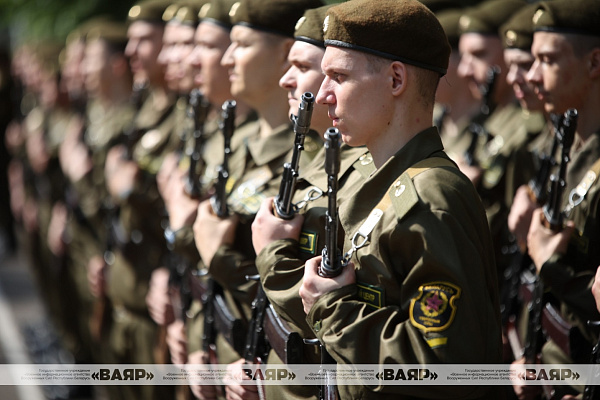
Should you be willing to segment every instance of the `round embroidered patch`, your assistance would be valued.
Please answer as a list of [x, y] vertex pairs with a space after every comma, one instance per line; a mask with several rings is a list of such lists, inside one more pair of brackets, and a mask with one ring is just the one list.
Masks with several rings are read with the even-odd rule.
[[455, 302], [460, 297], [461, 289], [455, 285], [445, 282], [432, 282], [419, 287], [419, 295], [411, 300], [410, 311], [410, 321], [416, 327], [425, 332], [438, 332], [447, 329], [451, 324], [455, 316], [456, 310]]

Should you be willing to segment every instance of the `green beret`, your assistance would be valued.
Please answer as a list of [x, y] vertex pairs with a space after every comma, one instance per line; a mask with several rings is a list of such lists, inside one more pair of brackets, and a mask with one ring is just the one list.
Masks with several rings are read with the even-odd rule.
[[460, 8], [460, 4], [453, 0], [418, 0], [421, 2], [435, 14], [437, 15], [440, 12], [445, 10], [452, 9]]
[[233, 5], [230, 14], [232, 23], [246, 26], [252, 28], [293, 38], [294, 34], [294, 26], [305, 10], [322, 6], [324, 4], [319, 0], [241, 0]]
[[208, 0], [183, 0], [169, 6], [163, 14], [163, 20], [188, 25], [194, 26], [198, 24], [199, 20], [198, 14], [201, 7], [208, 3]]
[[512, 48], [530, 51], [533, 39], [533, 26], [532, 19], [534, 14], [538, 7], [538, 4], [531, 4], [522, 8], [516, 13], [504, 24], [500, 28], [499, 32], [505, 48]]
[[593, 36], [600, 36], [600, 3], [596, 0], [558, 0], [550, 2], [543, 2], [539, 4], [533, 18], [534, 31], [545, 31], [563, 33], [569, 33]]
[[488, 0], [465, 11], [459, 22], [460, 33], [477, 33], [487, 35], [494, 35], [498, 36], [498, 31], [501, 25], [507, 21], [516, 11], [523, 7], [526, 3], [521, 0]]
[[86, 37], [86, 41], [103, 40], [110, 44], [115, 46], [115, 47], [124, 49], [128, 40], [127, 33], [127, 29], [126, 24], [111, 20], [99, 20], [89, 27]]
[[449, 9], [438, 12], [436, 15], [448, 39], [448, 41], [452, 49], [458, 49], [459, 37], [460, 37], [459, 26], [459, 19], [463, 14], [463, 10], [459, 8], [455, 9]]
[[168, 7], [173, 4], [173, 0], [143, 0], [136, 4], [129, 10], [128, 17], [128, 22], [140, 21], [144, 21], [156, 23], [164, 23], [163, 15]]
[[89, 30], [93, 27], [98, 23], [102, 21], [110, 20], [110, 17], [104, 15], [100, 15], [89, 19], [81, 23], [73, 30], [67, 35], [66, 42], [66, 46], [76, 41], [85, 41]]
[[332, 4], [314, 9], [308, 9], [296, 24], [294, 36], [296, 40], [303, 41], [321, 47], [325, 47], [324, 43], [323, 24], [328, 10], [334, 5]]
[[236, 3], [240, 0], [212, 0], [200, 8], [198, 16], [201, 21], [208, 21], [219, 25], [226, 29], [231, 29], [232, 25], [230, 14], [230, 11], [235, 3]]
[[448, 66], [451, 49], [443, 29], [435, 15], [425, 6], [417, 0], [353, 0], [335, 6], [329, 9], [324, 25], [325, 45], [352, 49], [376, 55], [385, 58], [399, 61], [419, 67], [445, 74]]

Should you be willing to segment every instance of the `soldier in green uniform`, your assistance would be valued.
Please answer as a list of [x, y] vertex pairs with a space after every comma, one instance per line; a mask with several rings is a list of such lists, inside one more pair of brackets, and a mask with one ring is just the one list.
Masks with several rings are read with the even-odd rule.
[[102, 361], [100, 343], [91, 341], [99, 339], [99, 331], [89, 331], [93, 327], [100, 328], [93, 312], [96, 292], [90, 291], [87, 275], [87, 266], [92, 257], [102, 252], [106, 243], [103, 201], [107, 195], [104, 179], [104, 162], [111, 142], [116, 139], [129, 124], [135, 112], [129, 103], [132, 77], [124, 51], [127, 40], [125, 24], [104, 19], [94, 19], [85, 23], [80, 29], [84, 38], [85, 48], [82, 65], [86, 96], [89, 100], [83, 119], [72, 125], [60, 149], [61, 168], [70, 181], [65, 198], [70, 217], [64, 236], [69, 248], [67, 267], [72, 278], [76, 295], [72, 312], [76, 312], [79, 331], [87, 356], [98, 362]]
[[[529, 133], [527, 127], [531, 118], [538, 118], [523, 110], [516, 101], [512, 88], [506, 83], [507, 68], [504, 62], [502, 42], [498, 30], [514, 13], [526, 4], [519, 0], [488, 0], [464, 12], [459, 21], [461, 34], [459, 44], [461, 55], [458, 74], [468, 80], [470, 90], [481, 102], [481, 111], [473, 117], [465, 130], [452, 144], [445, 144], [446, 151], [458, 164], [461, 169], [475, 184], [483, 201], [491, 231], [494, 239], [497, 269], [500, 277], [510, 261], [505, 254], [505, 249], [510, 243], [507, 219], [511, 201], [519, 185], [527, 183], [529, 176], [511, 168], [511, 163], [514, 159], [514, 154], [527, 145], [536, 136]], [[488, 82], [492, 67], [498, 69], [493, 85]], [[507, 174], [511, 171], [515, 172], [514, 177]]]
[[459, 37], [459, 20], [465, 10], [458, 8], [449, 8], [436, 12], [436, 16], [444, 29], [452, 49], [449, 61], [448, 71], [445, 77], [441, 80], [436, 93], [436, 106], [434, 110], [434, 124], [438, 129], [444, 144], [450, 146], [459, 134], [464, 131], [470, 120], [477, 113], [479, 102], [468, 88], [467, 81], [463, 78], [458, 76], [457, 71], [460, 60], [460, 53], [458, 49]]
[[[325, 241], [324, 225], [326, 205], [327, 179], [323, 169], [324, 153], [323, 148], [308, 166], [300, 171], [293, 202], [302, 208], [291, 220], [285, 220], [276, 216], [273, 197], [264, 201], [253, 224], [252, 240], [257, 256], [256, 263], [267, 298], [280, 317], [289, 324], [291, 329], [307, 338], [314, 338], [312, 331], [306, 324], [298, 290], [302, 279], [304, 261], [320, 253]], [[323, 80], [321, 61], [325, 51], [322, 27], [327, 11], [332, 5], [306, 11], [302, 19], [296, 24], [295, 41], [288, 58], [292, 66], [280, 81], [280, 85], [289, 91], [290, 111], [296, 113], [300, 96], [307, 91], [316, 95]], [[340, 190], [339, 197], [340, 201], [352, 191], [374, 168], [365, 148], [344, 146], [341, 151]], [[282, 386], [266, 385], [265, 390], [266, 398], [316, 398], [319, 388], [315, 386]], [[324, 105], [315, 105], [310, 127], [322, 135], [331, 124]], [[295, 350], [303, 355], [303, 362], [319, 364], [320, 360], [319, 347], [310, 345]], [[267, 364], [280, 364], [284, 361], [277, 355], [285, 353], [280, 349], [271, 349]]]
[[[335, 361], [344, 364], [498, 363], [502, 357], [497, 285], [491, 239], [483, 206], [472, 184], [445, 155], [437, 130], [431, 126], [436, 86], [448, 67], [450, 48], [442, 27], [433, 14], [418, 2], [410, 0], [354, 0], [329, 9], [325, 26], [326, 51], [322, 64], [325, 77], [316, 102], [326, 104], [334, 124], [341, 132], [344, 143], [354, 146], [366, 145], [377, 168], [339, 209], [340, 221], [345, 233], [344, 250], [351, 250], [351, 238], [360, 228], [366, 244], [353, 250], [351, 261], [336, 278], [323, 278], [316, 273], [322, 257], [308, 259], [300, 292], [309, 325]], [[388, 386], [375, 384], [368, 386], [338, 386], [340, 398], [492, 398], [497, 392], [487, 387]], [[410, 42], [398, 41], [398, 37], [416, 38]]]
[[[533, 26], [531, 20], [536, 9], [536, 5], [529, 5], [518, 11], [500, 30], [505, 48], [504, 55], [508, 70], [507, 81], [511, 85], [522, 108], [537, 116], [537, 118], [531, 117], [527, 126], [530, 134], [535, 135], [536, 130], [542, 132], [526, 146], [517, 157], [527, 164], [511, 163], [511, 168], [521, 173], [539, 170], [540, 159], [550, 152], [554, 136], [550, 120], [544, 110], [544, 105], [534, 92], [533, 87], [526, 79], [526, 75], [534, 61], [534, 57], [531, 53], [531, 46], [533, 39]], [[533, 204], [529, 201], [521, 202], [517, 198], [531, 196], [531, 192], [527, 185], [523, 185], [517, 189], [508, 218], [508, 227], [522, 249], [526, 246], [526, 238], [531, 220], [520, 220], [519, 215], [524, 211], [519, 209], [521, 204]], [[517, 173], [509, 173], [509, 176], [513, 176]], [[533, 207], [528, 213], [532, 213]]]
[[[111, 324], [107, 336], [110, 349], [109, 355], [115, 363], [155, 363], [153, 351], [157, 339], [158, 327], [150, 317], [145, 300], [152, 272], [162, 264], [167, 252], [161, 221], [164, 208], [156, 183], [156, 175], [166, 153], [170, 151], [171, 136], [175, 134], [176, 123], [175, 96], [165, 85], [164, 67], [156, 61], [161, 49], [165, 22], [162, 17], [169, 2], [162, 0], [145, 0], [133, 6], [129, 11], [128, 42], [124, 53], [129, 57], [135, 85], [147, 84], [148, 93], [125, 136], [125, 144], [112, 147], [107, 156], [105, 168], [105, 178], [111, 201], [116, 205], [115, 212], [111, 213], [109, 238], [112, 242], [107, 250], [105, 259], [96, 263], [94, 279], [101, 282], [105, 279], [105, 293], [113, 308]], [[127, 398], [168, 398], [172, 396], [173, 388], [166, 386], [117, 386], [118, 395]]]
[[[252, 134], [230, 159], [230, 167], [236, 177], [228, 181], [228, 194], [227, 203], [232, 216], [225, 219], [217, 218], [212, 212], [210, 202], [200, 203], [194, 228], [196, 244], [203, 262], [211, 275], [223, 288], [230, 307], [238, 317], [247, 322], [250, 316], [250, 305], [256, 294], [256, 282], [247, 282], [244, 276], [257, 274], [254, 263], [255, 255], [251, 239], [251, 223], [264, 198], [275, 195], [278, 189], [284, 162], [289, 160], [294, 143], [294, 133], [290, 124], [286, 91], [279, 87], [278, 82], [289, 67], [287, 56], [293, 41], [294, 25], [307, 9], [323, 5], [319, 0], [263, 0], [258, 2], [242, 1], [234, 4], [230, 11], [231, 20], [234, 25], [231, 31], [231, 43], [221, 62], [229, 71], [232, 95], [246, 103], [256, 111], [258, 118]], [[305, 140], [305, 151], [301, 160], [302, 166], [310, 160], [319, 147], [316, 143], [320, 140], [317, 134], [309, 134]], [[224, 346], [219, 346], [218, 351], [219, 363], [229, 363], [240, 359], [242, 355], [240, 349], [227, 351]]]
[[[559, 234], [543, 226], [543, 212], [540, 208], [533, 213], [527, 240], [528, 250], [544, 286], [555, 298], [554, 305], [559, 309], [560, 316], [572, 326], [569, 335], [570, 348], [566, 349], [556, 345], [561, 338], [550, 336], [542, 349], [542, 363], [588, 363], [590, 358], [591, 346], [597, 339], [586, 325], [586, 320], [598, 320], [599, 316], [590, 290], [595, 272], [600, 260], [596, 243], [600, 234], [598, 230], [598, 160], [600, 156], [600, 118], [597, 112], [600, 102], [600, 62], [600, 11], [596, 2], [587, 0], [567, 1], [562, 0], [554, 2], [542, 2], [533, 16], [534, 35], [532, 49], [535, 60], [526, 77], [534, 85], [536, 94], [543, 101], [546, 112], [561, 114], [572, 107], [578, 110], [578, 120], [575, 140], [571, 148], [571, 160], [568, 165], [564, 195], [561, 204], [567, 220], [564, 228]], [[556, 386], [557, 395], [581, 393], [582, 387]], [[519, 394], [525, 397], [528, 391], [518, 393]]]

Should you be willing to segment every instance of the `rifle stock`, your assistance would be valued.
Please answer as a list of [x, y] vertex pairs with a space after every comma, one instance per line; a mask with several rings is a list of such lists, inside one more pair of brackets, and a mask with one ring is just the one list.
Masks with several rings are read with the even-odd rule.
[[274, 201], [274, 207], [275, 215], [282, 219], [291, 219], [294, 215], [294, 208], [292, 204], [292, 200], [295, 190], [296, 181], [299, 175], [299, 163], [301, 152], [304, 148], [305, 135], [309, 132], [315, 98], [311, 92], [305, 92], [302, 97], [299, 107], [297, 116], [292, 114], [290, 118], [293, 124], [293, 129], [295, 133], [295, 141], [291, 163], [284, 163], [284, 169], [280, 186], [279, 192]]

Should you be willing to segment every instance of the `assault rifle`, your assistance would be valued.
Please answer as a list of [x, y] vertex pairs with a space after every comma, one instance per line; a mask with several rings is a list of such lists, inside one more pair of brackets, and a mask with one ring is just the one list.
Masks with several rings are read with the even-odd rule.
[[[511, 263], [504, 272], [504, 285], [502, 286], [501, 301], [501, 318], [503, 326], [506, 326], [511, 318], [517, 313], [520, 278], [522, 272], [531, 265], [532, 261], [527, 252], [526, 248], [522, 247], [519, 243], [513, 242], [511, 245], [511, 251], [513, 255]], [[562, 117], [551, 115], [555, 133], [552, 147], [549, 153], [545, 154], [540, 157], [540, 167], [536, 175], [528, 184], [528, 189], [531, 200], [535, 202], [538, 206], [543, 206], [546, 202], [548, 194], [548, 183], [552, 169], [556, 164], [556, 153], [558, 149], [562, 121]]]
[[337, 128], [329, 128], [325, 134], [325, 171], [328, 177], [328, 208], [326, 213], [325, 234], [325, 246], [322, 251], [322, 261], [318, 272], [320, 276], [331, 278], [339, 275], [346, 264], [343, 260], [341, 252], [338, 246], [338, 213], [337, 206], [338, 176], [340, 169], [340, 156], [341, 136]]
[[[126, 160], [132, 160], [133, 156], [133, 150], [136, 144], [143, 134], [143, 131], [135, 127], [135, 124], [132, 120], [132, 122], [123, 133], [123, 143], [126, 149]], [[147, 80], [142, 82], [137, 82], [133, 84], [130, 102], [136, 112], [140, 110], [146, 97], [149, 86]]]
[[473, 120], [469, 126], [469, 130], [472, 135], [470, 144], [464, 154], [464, 158], [467, 165], [473, 166], [477, 165], [477, 161], [475, 159], [475, 152], [479, 141], [481, 137], [485, 138], [486, 142], [490, 140], [493, 136], [484, 128], [483, 124], [495, 107], [492, 100], [497, 78], [501, 71], [498, 66], [492, 66], [487, 71], [485, 84], [481, 85], [480, 90], [482, 97], [482, 101], [479, 113]]
[[292, 204], [292, 200], [295, 190], [296, 181], [298, 177], [299, 163], [301, 152], [304, 148], [305, 135], [309, 132], [315, 98], [311, 92], [305, 92], [302, 97], [297, 116], [292, 114], [290, 118], [293, 124], [293, 128], [295, 135], [295, 141], [291, 163], [285, 163], [279, 192], [274, 201], [274, 206], [275, 214], [279, 217], [287, 220], [293, 218], [295, 212]]
[[[574, 138], [577, 122], [577, 110], [571, 109], [565, 113], [557, 131], [558, 139], [561, 149], [561, 159], [558, 174], [554, 174], [550, 177], [551, 183], [549, 198], [543, 209], [544, 217], [544, 224], [549, 228], [555, 231], [560, 231], [563, 226], [562, 198], [566, 185], [566, 177], [567, 165], [570, 160], [569, 154]], [[529, 315], [526, 342], [524, 350], [525, 364], [537, 364], [537, 358], [543, 344], [542, 318], [544, 306], [544, 286], [540, 276], [536, 275], [533, 288], [533, 295], [529, 307]], [[551, 399], [555, 395], [552, 387], [544, 386], [545, 398]]]
[[190, 159], [189, 168], [185, 185], [185, 192], [192, 198], [197, 199], [200, 195], [200, 188], [197, 168], [201, 158], [202, 147], [204, 140], [204, 127], [210, 107], [210, 104], [198, 88], [191, 91], [189, 99], [189, 115], [193, 122], [194, 127], [193, 134], [194, 144]]
[[[328, 177], [328, 209], [326, 213], [326, 221], [325, 228], [326, 232], [325, 241], [325, 246], [322, 251], [322, 260], [318, 270], [319, 275], [324, 277], [331, 278], [339, 275], [347, 263], [343, 259], [340, 249], [338, 247], [338, 216], [337, 207], [338, 175], [340, 168], [340, 156], [341, 136], [337, 128], [329, 128], [324, 135], [325, 143], [325, 163], [324, 167]], [[320, 371], [322, 375], [323, 383], [320, 388], [319, 399], [329, 400], [338, 399], [336, 386], [332, 382], [331, 371], [328, 371], [326, 366], [336, 365], [335, 361], [320, 342], [316, 339], [305, 339], [305, 343], [310, 344], [319, 344], [321, 351], [321, 362]]]
[[218, 175], [214, 193], [210, 200], [212, 208], [214, 213], [221, 218], [225, 218], [229, 213], [227, 205], [227, 182], [229, 178], [229, 172], [228, 161], [231, 154], [231, 139], [233, 135], [235, 126], [235, 121], [236, 101], [230, 100], [223, 103], [221, 116], [222, 120], [220, 124], [224, 139], [224, 154], [222, 163], [217, 169]]
[[[255, 298], [252, 303], [252, 315], [249, 323], [245, 347], [243, 357], [247, 365], [260, 365], [266, 362], [268, 354], [271, 348], [269, 343], [266, 339], [263, 324], [265, 318], [267, 307], [269, 303], [259, 278], [259, 274], [245, 277], [249, 280], [253, 280], [258, 282], [258, 291]], [[265, 399], [264, 387], [257, 381], [259, 398]]]

